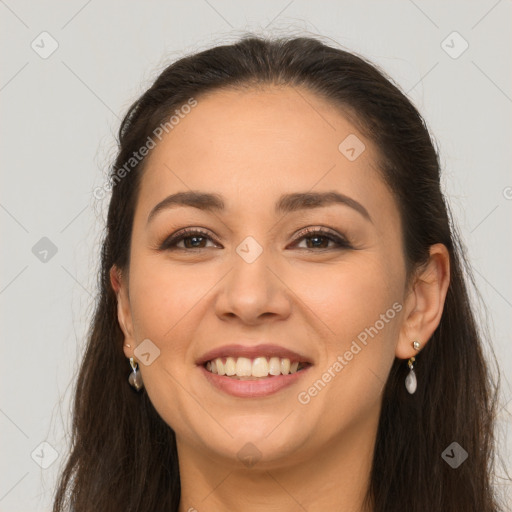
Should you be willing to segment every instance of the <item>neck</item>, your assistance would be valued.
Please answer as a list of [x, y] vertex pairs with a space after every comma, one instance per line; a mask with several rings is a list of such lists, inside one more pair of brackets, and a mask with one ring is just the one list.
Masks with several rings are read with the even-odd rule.
[[349, 430], [344, 430], [339, 437], [320, 447], [316, 446], [311, 450], [301, 449], [300, 457], [293, 461], [280, 461], [266, 462], [262, 459], [249, 468], [244, 466], [239, 460], [235, 462], [205, 454], [205, 450], [182, 442], [177, 437], [181, 485], [181, 498], [179, 512], [223, 512], [227, 510], [243, 510], [249, 512], [264, 510], [286, 512], [301, 510], [312, 512], [331, 510], [346, 512], [371, 512], [370, 508], [363, 508], [363, 501], [368, 487], [378, 422], [378, 416], [364, 426], [355, 425]]

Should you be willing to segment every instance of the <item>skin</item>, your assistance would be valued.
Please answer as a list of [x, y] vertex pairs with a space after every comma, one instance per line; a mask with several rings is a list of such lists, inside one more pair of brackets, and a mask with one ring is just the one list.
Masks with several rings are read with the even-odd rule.
[[[379, 174], [377, 149], [332, 104], [303, 89], [271, 86], [259, 89], [217, 91], [198, 98], [198, 104], [152, 150], [147, 160], [134, 218], [129, 272], [112, 267], [110, 280], [118, 298], [118, 318], [125, 337], [124, 355], [131, 358], [137, 345], [149, 337], [161, 353], [150, 365], [139, 364], [146, 391], [159, 414], [176, 433], [182, 489], [180, 511], [274, 510], [285, 511], [359, 511], [368, 484], [384, 385], [395, 357], [405, 360], [417, 354], [411, 342], [419, 339], [423, 349], [439, 323], [449, 282], [449, 255], [444, 245], [432, 245], [430, 260], [407, 287], [400, 218], [395, 200]], [[293, 385], [269, 397], [243, 399], [224, 394], [208, 383], [194, 361], [210, 349], [239, 342], [243, 344], [275, 343], [308, 355], [315, 364]], [[282, 193], [335, 190], [360, 202], [370, 214], [371, 221], [349, 206], [336, 204], [276, 216], [273, 205]], [[396, 303], [403, 307], [361, 349], [307, 404], [299, 403], [298, 394], [309, 389], [367, 327], [372, 326]], [[146, 226], [150, 210], [169, 194], [192, 189], [221, 194], [226, 204], [225, 212], [210, 212], [188, 207], [163, 210]], [[159, 250], [159, 244], [173, 233], [185, 227], [200, 228], [212, 234], [195, 249], [190, 240], [178, 243], [182, 250]], [[325, 238], [297, 238], [303, 228], [323, 226], [348, 239], [353, 248], [343, 248]], [[367, 147], [355, 161], [349, 161], [337, 148], [349, 134], [355, 134]], [[250, 234], [264, 251], [253, 263], [248, 263], [234, 250]], [[250, 468], [236, 454], [249, 442], [257, 448], [260, 459]]]

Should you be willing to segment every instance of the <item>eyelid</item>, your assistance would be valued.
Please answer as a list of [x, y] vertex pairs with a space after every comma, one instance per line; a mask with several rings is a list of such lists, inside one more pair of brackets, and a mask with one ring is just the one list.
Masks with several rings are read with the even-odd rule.
[[338, 244], [338, 247], [319, 249], [309, 248], [303, 249], [315, 252], [326, 251], [333, 249], [346, 248], [351, 248], [352, 245], [346, 236], [324, 226], [318, 226], [316, 227], [311, 227], [305, 228], [299, 231], [294, 238], [292, 243], [295, 244], [306, 238], [311, 237], [314, 235], [319, 235], [328, 239]]
[[[169, 250], [172, 246], [179, 250], [183, 250], [187, 251], [192, 249], [186, 249], [179, 247], [176, 248], [174, 245], [180, 242], [185, 238], [189, 237], [193, 237], [194, 235], [201, 236], [208, 238], [215, 242], [215, 243], [220, 244], [212, 234], [207, 230], [203, 228], [193, 228], [188, 227], [177, 231], [166, 238], [164, 240], [160, 245], [160, 250]], [[196, 248], [196, 250], [204, 249], [206, 248]]]
[[[298, 243], [303, 239], [317, 235], [324, 237], [338, 245], [328, 248], [302, 248], [301, 250], [316, 252], [329, 251], [331, 250], [353, 248], [352, 244], [346, 236], [330, 228], [323, 226], [311, 226], [300, 230], [293, 236], [292, 246]], [[188, 248], [177, 247], [178, 243], [187, 238], [192, 238], [195, 236], [205, 238], [219, 245], [222, 245], [210, 231], [205, 228], [188, 227], [177, 231], [165, 239], [159, 246], [159, 250], [164, 251], [168, 250], [189, 251], [198, 251], [206, 249], [208, 247]]]
[[335, 236], [343, 239], [343, 236], [334, 231], [330, 228], [323, 226], [312, 226], [314, 227], [309, 227], [301, 229], [302, 230], [297, 231], [293, 238], [295, 240], [299, 239], [307, 235], [320, 233], [322, 234]]

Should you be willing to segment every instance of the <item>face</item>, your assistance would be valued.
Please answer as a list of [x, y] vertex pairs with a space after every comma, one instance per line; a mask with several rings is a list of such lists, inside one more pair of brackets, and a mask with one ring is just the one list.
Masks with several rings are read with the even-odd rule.
[[[198, 98], [198, 104], [152, 149], [146, 164], [134, 216], [129, 272], [122, 275], [118, 314], [130, 348], [123, 348], [128, 358], [145, 339], [145, 351], [135, 351], [147, 394], [160, 415], [175, 430], [179, 447], [192, 447], [221, 463], [238, 459], [253, 449], [261, 464], [271, 467], [284, 461], [299, 462], [375, 427], [379, 414], [382, 389], [399, 346], [403, 328], [406, 274], [398, 209], [393, 196], [379, 175], [377, 150], [342, 113], [326, 101], [303, 89], [269, 87], [252, 91], [219, 91]], [[223, 208], [204, 200], [191, 205], [168, 201], [154, 208], [171, 195], [191, 192], [214, 195]], [[202, 363], [219, 355], [223, 372], [236, 370], [239, 376], [214, 375], [212, 365]], [[286, 375], [253, 376], [283, 370]], [[289, 375], [287, 358], [295, 371]], [[309, 200], [300, 194], [314, 194]]]

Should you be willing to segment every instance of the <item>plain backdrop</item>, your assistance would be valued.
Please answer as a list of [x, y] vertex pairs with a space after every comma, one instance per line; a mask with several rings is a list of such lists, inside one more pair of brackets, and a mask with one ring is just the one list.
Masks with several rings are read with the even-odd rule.
[[98, 201], [91, 192], [103, 183], [116, 149], [115, 134], [127, 108], [167, 64], [182, 56], [223, 42], [232, 42], [248, 31], [268, 35], [320, 35], [367, 57], [391, 75], [422, 113], [438, 144], [443, 170], [443, 186], [468, 251], [478, 286], [489, 315], [489, 330], [502, 375], [498, 452], [511, 466], [512, 346], [511, 336], [512, 294], [511, 248], [512, 178], [509, 165], [512, 160], [512, 4], [511, 0], [453, 1], [329, 1], [283, 0], [265, 1], [203, 0], [154, 2], [81, 0], [33, 2], [18, 0], [0, 0], [1, 77], [0, 81], [2, 184], [0, 191], [0, 213], [2, 261], [0, 278], [1, 344], [0, 373], [0, 508], [2, 512], [49, 511], [57, 474], [64, 460], [70, 424], [71, 390], [83, 350], [96, 289], [100, 242], [108, 197]]

